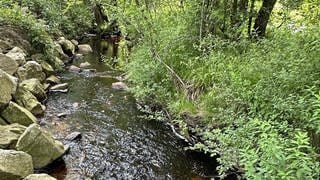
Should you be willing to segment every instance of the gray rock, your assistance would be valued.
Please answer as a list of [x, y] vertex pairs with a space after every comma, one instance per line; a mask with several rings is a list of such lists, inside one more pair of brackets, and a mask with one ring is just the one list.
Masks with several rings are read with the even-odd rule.
[[23, 87], [29, 91], [36, 97], [37, 97], [38, 100], [41, 101], [45, 100], [47, 97], [46, 93], [43, 86], [38, 79], [33, 78], [31, 79], [25, 80], [21, 82], [19, 86]]
[[122, 90], [128, 90], [128, 88], [126, 84], [122, 82], [114, 82], [116, 83], [112, 83], [112, 87], [113, 89]]
[[78, 46], [78, 53], [82, 54], [86, 54], [94, 52], [93, 51], [90, 45], [86, 44], [81, 44], [79, 45]]
[[68, 88], [68, 83], [64, 83], [62, 84], [58, 84], [54, 86], [53, 86], [49, 89], [54, 91], [55, 90], [63, 90]]
[[3, 54], [0, 54], [0, 69], [1, 69], [11, 75], [12, 75], [17, 71], [18, 67], [18, 63], [13, 59]]
[[44, 113], [45, 109], [46, 109], [44, 105], [42, 105], [32, 93], [22, 86], [18, 88], [17, 92], [13, 96], [18, 105], [19, 105], [25, 108], [29, 111], [34, 115], [40, 115]]
[[36, 117], [29, 111], [26, 109], [13, 102], [10, 102], [8, 106], [2, 111], [1, 115], [5, 120], [11, 124], [14, 123], [18, 123], [22, 125], [27, 126], [37, 121]]
[[82, 63], [78, 66], [81, 68], [85, 68], [90, 66], [91, 64], [89, 62], [86, 62]]
[[11, 58], [16, 61], [19, 65], [24, 65], [22, 64], [26, 63], [26, 57], [25, 59], [26, 55], [25, 53], [21, 48], [17, 47], [15, 47], [9, 51], [6, 55], [7, 56]]
[[25, 131], [26, 127], [16, 123], [8, 125], [0, 126], [0, 149], [14, 149], [19, 138], [24, 131]]
[[46, 77], [45, 73], [44, 73], [41, 65], [35, 61], [28, 61], [26, 64], [18, 68], [17, 74], [20, 80], [21, 81], [33, 78], [37, 79], [42, 82], [43, 81], [44, 81]]
[[0, 148], [0, 179], [7, 180], [16, 180], [21, 179], [33, 173], [33, 170], [32, 157], [28, 154], [24, 152], [11, 150], [1, 150]]
[[17, 86], [17, 79], [14, 77], [10, 75], [4, 71], [0, 69], [0, 105], [0, 110], [1, 110], [9, 103], [12, 98], [12, 95], [16, 92]]
[[24, 180], [57, 180], [57, 179], [47, 174], [32, 174], [23, 179]]
[[17, 143], [16, 148], [18, 150], [23, 151], [31, 155], [32, 157], [33, 162], [33, 166], [36, 168], [42, 168], [48, 165], [52, 162], [60, 157], [65, 153], [64, 146], [60, 141], [58, 141], [54, 140], [52, 136], [45, 132], [41, 130], [39, 125], [35, 124], [31, 124], [20, 137]]

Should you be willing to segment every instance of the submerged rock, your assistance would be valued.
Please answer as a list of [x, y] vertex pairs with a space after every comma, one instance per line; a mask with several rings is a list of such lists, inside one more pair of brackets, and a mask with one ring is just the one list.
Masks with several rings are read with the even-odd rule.
[[33, 162], [33, 166], [36, 168], [42, 168], [48, 165], [60, 157], [65, 153], [64, 146], [60, 141], [56, 141], [52, 136], [41, 130], [39, 125], [35, 124], [31, 124], [20, 137], [17, 143], [16, 148], [18, 150], [23, 151], [31, 155], [32, 157]]
[[44, 105], [42, 105], [32, 93], [25, 88], [23, 87], [19, 87], [17, 91], [14, 96], [14, 98], [18, 105], [19, 105], [25, 108], [30, 111], [33, 115], [40, 115], [44, 113], [45, 109], [46, 109]]
[[69, 141], [73, 141], [79, 139], [81, 139], [82, 135], [80, 132], [73, 132], [69, 134], [64, 138]]
[[32, 174], [23, 179], [24, 180], [55, 180], [57, 179], [47, 174]]
[[93, 52], [93, 51], [90, 45], [86, 44], [81, 44], [79, 45], [78, 46], [78, 53], [83, 54], [87, 54]]
[[26, 80], [25, 80], [20, 83], [20, 86], [31, 92], [35, 97], [37, 97], [38, 100], [41, 101], [45, 100], [47, 97], [46, 93], [43, 86], [39, 80], [34, 78]]
[[4, 71], [0, 69], [0, 105], [0, 110], [1, 110], [9, 103], [12, 98], [12, 95], [16, 92], [17, 86], [17, 79], [14, 77], [10, 75]]
[[112, 87], [113, 89], [122, 90], [128, 90], [128, 86], [123, 82], [114, 82], [116, 83], [112, 83]]
[[10, 102], [8, 106], [2, 111], [1, 116], [8, 122], [12, 124], [13, 123], [19, 123], [19, 124], [27, 126], [37, 121], [36, 117], [29, 111], [26, 109], [13, 102]]
[[26, 57], [25, 59], [26, 55], [25, 53], [21, 48], [17, 47], [15, 47], [9, 51], [6, 55], [7, 56], [11, 58], [16, 61], [19, 65], [24, 65], [22, 64], [26, 63]]
[[1, 69], [11, 75], [12, 75], [16, 72], [18, 68], [18, 64], [15, 60], [10, 57], [7, 56], [3, 54], [0, 54], [0, 69]]
[[18, 68], [17, 74], [20, 80], [21, 81], [33, 78], [37, 79], [42, 82], [45, 78], [46, 77], [45, 73], [44, 73], [41, 65], [35, 61], [28, 61], [26, 64], [21, 67]]
[[33, 173], [33, 170], [32, 157], [28, 154], [24, 152], [20, 151], [8, 150], [4, 150], [0, 149], [0, 179], [7, 180], [14, 180], [21, 179]]
[[24, 131], [25, 131], [26, 127], [16, 123], [8, 125], [0, 126], [0, 149], [14, 149], [19, 138]]

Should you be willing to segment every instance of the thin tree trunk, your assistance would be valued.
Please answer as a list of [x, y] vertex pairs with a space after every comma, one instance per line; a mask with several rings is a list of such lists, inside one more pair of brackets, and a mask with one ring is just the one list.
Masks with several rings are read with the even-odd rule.
[[251, 0], [250, 10], [249, 14], [248, 27], [247, 32], [248, 30], [248, 35], [251, 39], [251, 33], [252, 23], [254, 8], [255, 4], [255, 0]]
[[257, 18], [255, 20], [254, 28], [254, 32], [256, 37], [261, 37], [265, 36], [266, 28], [272, 11], [277, 0], [263, 0], [263, 2], [262, 6], [259, 11], [258, 14]]

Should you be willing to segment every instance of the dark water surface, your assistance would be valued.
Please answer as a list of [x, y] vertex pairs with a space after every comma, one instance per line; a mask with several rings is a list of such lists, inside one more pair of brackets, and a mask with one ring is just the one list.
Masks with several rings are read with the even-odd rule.
[[[68, 143], [63, 138], [71, 132], [77, 131], [82, 133], [82, 139], [70, 143], [70, 152], [63, 159], [65, 164], [51, 171], [50, 174], [60, 179], [174, 179], [203, 179], [204, 176], [209, 176], [214, 174], [215, 165], [213, 161], [204, 161], [197, 155], [184, 152], [184, 144], [169, 130], [171, 129], [162, 123], [149, 121], [139, 118], [140, 113], [137, 109], [135, 100], [129, 92], [115, 90], [110, 87], [112, 83], [118, 81], [115, 77], [122, 73], [110, 70], [93, 56], [88, 55], [83, 61], [88, 61], [93, 65], [88, 68], [97, 69], [97, 73], [83, 72], [79, 74], [75, 73], [67, 72], [61, 75], [64, 82], [69, 82], [69, 93], [52, 93], [49, 97], [47, 104], [48, 109], [43, 119], [46, 123], [45, 127], [54, 134], [56, 138]], [[56, 116], [60, 113], [67, 113], [66, 117], [60, 118]]]

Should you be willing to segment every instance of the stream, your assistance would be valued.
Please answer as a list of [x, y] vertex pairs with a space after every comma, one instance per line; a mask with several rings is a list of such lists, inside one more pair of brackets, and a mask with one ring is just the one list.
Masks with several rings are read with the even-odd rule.
[[[61, 75], [63, 82], [69, 83], [69, 93], [51, 93], [47, 102], [47, 110], [40, 122], [46, 130], [51, 132], [57, 139], [62, 141], [70, 147], [70, 151], [53, 168], [46, 171], [58, 179], [177, 179], [206, 179], [206, 177], [215, 175], [216, 163], [204, 155], [197, 153], [184, 151], [185, 143], [174, 135], [170, 127], [160, 122], [148, 121], [140, 117], [141, 113], [137, 108], [136, 101], [130, 92], [111, 89], [111, 83], [119, 81], [115, 78], [122, 74], [120, 72], [112, 70], [102, 62], [98, 61], [97, 52], [84, 57], [82, 60], [74, 62], [75, 66], [87, 61], [91, 64], [90, 69], [96, 69], [97, 72], [92, 72], [84, 71], [80, 73], [65, 72]], [[64, 137], [73, 132], [81, 132], [82, 138], [75, 141], [67, 141]], [[57, 118], [58, 113], [65, 113], [64, 117]]]

